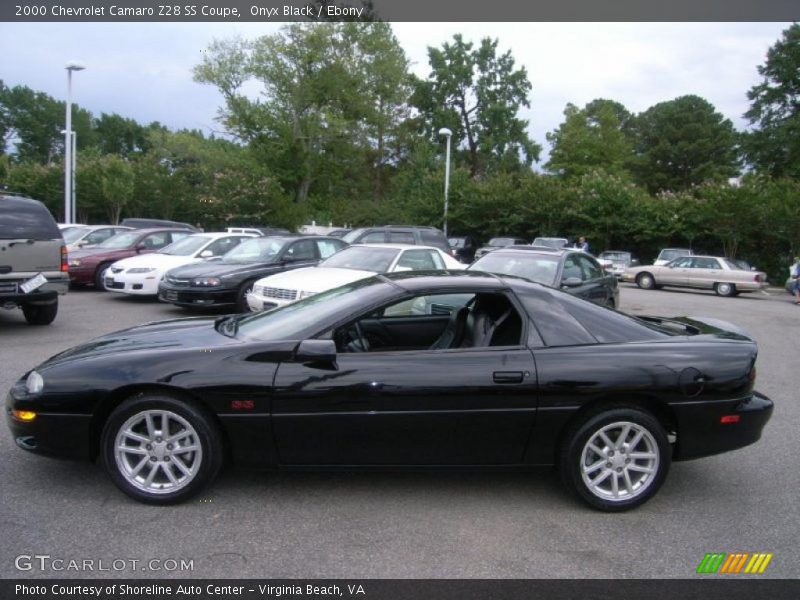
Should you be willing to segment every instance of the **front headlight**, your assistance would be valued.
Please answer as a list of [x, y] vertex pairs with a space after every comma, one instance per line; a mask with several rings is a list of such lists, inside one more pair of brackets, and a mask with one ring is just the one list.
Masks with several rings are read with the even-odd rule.
[[79, 259], [71, 259], [68, 264], [69, 264], [70, 267], [77, 267], [81, 265], [81, 260]]
[[42, 376], [36, 371], [31, 371], [26, 380], [26, 391], [31, 395], [40, 393], [43, 389], [44, 383]]
[[214, 277], [209, 277], [207, 278], [197, 278], [192, 280], [192, 285], [198, 287], [212, 287], [221, 285], [221, 279]]
[[318, 292], [304, 291], [300, 291], [299, 294], [298, 299], [303, 299], [314, 295]]
[[139, 274], [148, 273], [152, 272], [156, 270], [155, 268], [147, 268], [141, 267], [143, 268], [132, 268], [127, 270], [127, 273], [132, 274]]

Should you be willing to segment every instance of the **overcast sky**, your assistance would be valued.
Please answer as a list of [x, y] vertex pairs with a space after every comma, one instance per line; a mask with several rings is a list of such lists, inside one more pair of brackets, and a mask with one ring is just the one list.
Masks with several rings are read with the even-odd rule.
[[[529, 121], [530, 135], [548, 151], [545, 134], [560, 125], [567, 101], [581, 106], [599, 96], [620, 101], [632, 112], [639, 112], [659, 102], [694, 93], [707, 99], [739, 129], [746, 127], [742, 115], [748, 108], [746, 93], [759, 79], [756, 67], [764, 62], [768, 48], [776, 41], [789, 23], [628, 23], [624, 24], [494, 23], [395, 23], [393, 29], [418, 75], [428, 75], [426, 47], [438, 46], [460, 31], [468, 41], [488, 36], [499, 38], [501, 52], [510, 49], [518, 65], [525, 65], [532, 85], [531, 106], [520, 115]], [[192, 69], [211, 40], [236, 36], [251, 38], [277, 31], [279, 24], [133, 23], [40, 23], [1, 23], [0, 28], [0, 56], [4, 57], [0, 76], [8, 86], [25, 85], [63, 100], [66, 95], [65, 63], [75, 58], [84, 62], [88, 69], [74, 75], [73, 100], [97, 115], [115, 112], [143, 123], [158, 121], [172, 128], [199, 128], [208, 132], [221, 130], [215, 119], [222, 98], [213, 87], [192, 82]]]

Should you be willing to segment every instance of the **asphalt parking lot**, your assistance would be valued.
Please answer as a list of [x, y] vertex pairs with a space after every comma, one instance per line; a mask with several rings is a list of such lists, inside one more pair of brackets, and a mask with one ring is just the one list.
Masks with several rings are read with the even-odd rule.
[[[5, 425], [0, 430], [0, 577], [56, 576], [328, 578], [434, 578], [691, 577], [706, 552], [774, 552], [774, 557], [763, 577], [796, 577], [800, 571], [800, 501], [800, 454], [797, 449], [800, 414], [796, 381], [800, 352], [800, 310], [784, 292], [721, 298], [710, 293], [641, 290], [623, 284], [620, 309], [636, 314], [712, 316], [742, 325], [759, 343], [757, 388], [775, 401], [775, 413], [759, 444], [732, 453], [674, 465], [659, 495], [638, 510], [622, 514], [595, 513], [569, 496], [549, 469], [536, 473], [264, 473], [227, 470], [200, 500], [173, 507], [151, 507], [132, 501], [118, 491], [97, 465], [65, 462], [29, 455], [16, 447]], [[186, 312], [168, 305], [86, 290], [74, 290], [63, 299], [57, 320], [49, 327], [27, 327], [20, 311], [0, 311], [0, 388], [4, 394], [20, 375], [54, 353], [100, 334], [148, 321], [185, 316]], [[21, 555], [45, 555], [66, 560], [139, 561], [137, 567], [94, 571], [17, 570], [14, 559]], [[193, 560], [192, 571], [140, 570], [150, 560]]]

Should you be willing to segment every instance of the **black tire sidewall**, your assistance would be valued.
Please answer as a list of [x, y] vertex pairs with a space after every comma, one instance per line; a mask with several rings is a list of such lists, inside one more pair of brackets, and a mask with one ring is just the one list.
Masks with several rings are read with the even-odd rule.
[[250, 308], [247, 301], [247, 292], [252, 290], [255, 281], [245, 281], [239, 288], [237, 292], [236, 307], [239, 312], [250, 312]]
[[[115, 485], [132, 498], [148, 504], [166, 505], [180, 503], [195, 495], [215, 478], [221, 467], [223, 459], [223, 448], [219, 431], [205, 411], [192, 403], [166, 395], [156, 394], [143, 394], [128, 399], [113, 411], [104, 427], [101, 440], [101, 454], [104, 466]], [[120, 428], [130, 417], [139, 412], [153, 409], [171, 411], [186, 419], [196, 431], [201, 444], [203, 456], [199, 471], [192, 482], [175, 492], [164, 494], [150, 494], [141, 490], [130, 484], [118, 468], [114, 449], [116, 437]]]
[[56, 301], [55, 303], [47, 305], [23, 305], [22, 307], [23, 313], [27, 322], [32, 325], [41, 326], [51, 324], [56, 318], [58, 310], [58, 302]]
[[[559, 468], [562, 480], [569, 489], [585, 502], [594, 508], [609, 512], [618, 512], [634, 508], [646, 502], [657, 493], [667, 476], [671, 460], [672, 449], [663, 427], [651, 414], [637, 408], [617, 407], [594, 413], [581, 420], [565, 438], [559, 458]], [[642, 494], [629, 500], [617, 502], [610, 502], [595, 495], [584, 484], [580, 468], [581, 453], [586, 443], [592, 435], [604, 426], [619, 421], [629, 421], [646, 428], [654, 438], [659, 450], [659, 468], [652, 483]]]
[[99, 265], [95, 273], [94, 282], [96, 290], [102, 291], [106, 291], [104, 279], [105, 277], [105, 271], [107, 271], [110, 266], [110, 263], [103, 263]]

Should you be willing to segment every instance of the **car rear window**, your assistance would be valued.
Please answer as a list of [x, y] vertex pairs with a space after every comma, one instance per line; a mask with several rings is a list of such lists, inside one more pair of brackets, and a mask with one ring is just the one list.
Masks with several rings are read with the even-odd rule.
[[62, 235], [49, 211], [40, 203], [33, 201], [22, 201], [0, 198], [0, 239], [22, 239], [45, 240], [60, 239]]

